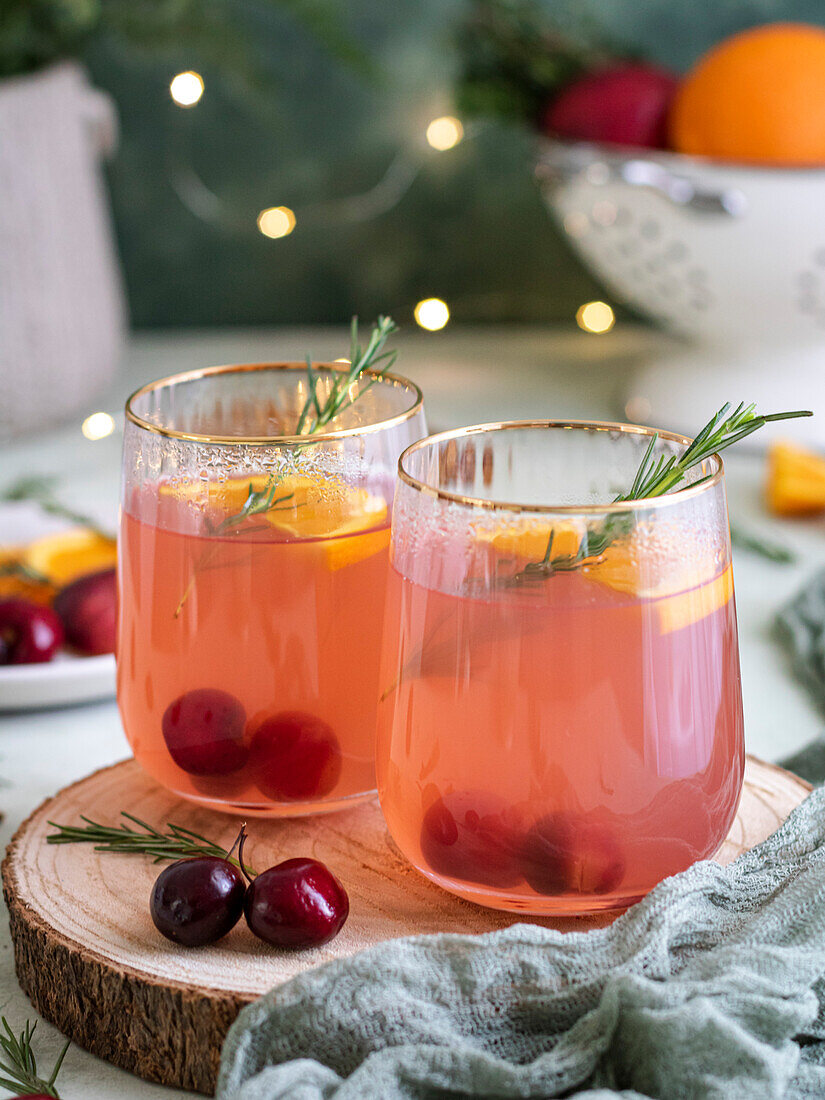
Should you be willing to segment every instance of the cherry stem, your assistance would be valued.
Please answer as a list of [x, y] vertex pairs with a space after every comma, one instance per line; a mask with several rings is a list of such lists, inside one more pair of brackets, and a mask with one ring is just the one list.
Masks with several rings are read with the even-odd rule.
[[244, 824], [241, 829], [237, 843], [238, 845], [238, 861], [240, 869], [247, 880], [251, 884], [253, 880], [244, 863], [243, 858], [243, 851], [247, 837], [246, 829]]
[[233, 855], [235, 851], [240, 845], [245, 835], [246, 826], [246, 822], [243, 822], [240, 829], [239, 833], [236, 838], [231, 847], [227, 852], [225, 857], [227, 861], [231, 861]]

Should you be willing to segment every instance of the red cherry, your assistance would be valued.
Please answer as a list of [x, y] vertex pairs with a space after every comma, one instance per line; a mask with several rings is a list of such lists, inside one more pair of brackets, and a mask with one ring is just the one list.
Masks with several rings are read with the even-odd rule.
[[248, 750], [243, 740], [246, 717], [244, 708], [234, 696], [222, 690], [208, 688], [189, 691], [170, 704], [163, 715], [162, 732], [172, 759], [183, 770], [193, 775], [224, 775], [237, 771], [247, 762]]
[[216, 942], [228, 933], [238, 921], [243, 911], [246, 888], [246, 882], [240, 870], [224, 858], [205, 856], [177, 861], [164, 869], [155, 882], [150, 899], [150, 912], [155, 926], [169, 940], [190, 947], [202, 946]]
[[250, 747], [250, 763], [259, 789], [269, 798], [280, 801], [300, 801], [327, 795], [335, 786], [341, 773], [342, 757], [339, 741], [331, 728], [318, 717], [298, 711], [285, 711], [265, 719], [255, 730]]
[[622, 65], [587, 73], [569, 84], [549, 104], [543, 122], [543, 130], [548, 134], [571, 139], [658, 148], [666, 147], [666, 124], [668, 108], [679, 83], [678, 77], [655, 66], [639, 63]]
[[439, 799], [429, 807], [423, 818], [421, 832], [422, 854], [432, 870], [442, 875], [499, 888], [508, 888], [517, 885], [523, 878], [519, 861], [522, 836], [518, 826], [518, 815], [502, 800], [493, 795], [481, 792], [454, 792]]
[[80, 577], [61, 590], [54, 599], [54, 608], [63, 623], [68, 644], [86, 655], [97, 655], [114, 652], [115, 646], [117, 600], [116, 591], [116, 570], [110, 569]]
[[538, 893], [550, 896], [573, 893], [585, 895], [611, 893], [621, 883], [625, 868], [623, 855], [614, 835], [607, 827], [584, 816], [563, 812], [557, 812], [544, 817], [531, 828], [524, 839], [522, 853], [524, 877], [531, 888]]
[[50, 661], [64, 640], [64, 629], [58, 616], [52, 609], [17, 598], [12, 598], [0, 601], [0, 663], [11, 664], [43, 663]]
[[246, 893], [245, 914], [250, 929], [258, 937], [275, 946], [285, 948], [303, 948], [319, 946], [334, 938], [345, 924], [349, 911], [349, 898], [342, 884], [323, 863], [311, 858], [294, 858], [285, 861], [259, 874], [251, 883]]

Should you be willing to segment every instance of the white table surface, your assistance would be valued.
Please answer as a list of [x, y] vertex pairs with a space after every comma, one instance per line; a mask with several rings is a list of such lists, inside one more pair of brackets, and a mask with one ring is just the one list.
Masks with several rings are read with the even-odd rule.
[[[439, 334], [411, 333], [398, 339], [401, 353], [397, 369], [423, 386], [431, 428], [510, 418], [567, 417], [624, 419], [622, 404], [629, 369], [662, 346], [661, 338], [627, 326], [604, 337], [542, 329], [449, 329]], [[133, 337], [116, 385], [95, 407], [112, 412], [119, 427], [112, 437], [96, 442], [87, 441], [80, 432], [80, 415], [70, 424], [0, 448], [0, 487], [25, 473], [60, 474], [60, 494], [69, 504], [93, 509], [114, 526], [117, 502], [123, 401], [128, 392], [145, 382], [173, 372], [217, 363], [302, 358], [306, 350], [319, 359], [347, 354], [343, 329], [221, 330], [211, 332], [145, 333]], [[777, 538], [799, 553], [795, 565], [779, 566], [740, 550], [735, 557], [735, 574], [744, 687], [747, 748], [769, 760], [779, 759], [819, 733], [823, 721], [804, 690], [791, 678], [769, 631], [774, 612], [825, 560], [825, 526], [818, 521], [785, 523], [768, 518], [759, 502], [765, 459], [754, 453], [728, 458], [728, 489], [732, 519], [757, 532]], [[18, 824], [47, 796], [90, 771], [129, 755], [113, 701], [60, 710], [0, 715], [0, 809], [6, 816], [0, 827], [0, 845], [5, 846]], [[64, 1100], [135, 1100], [190, 1095], [144, 1083], [74, 1047], [69, 1051], [58, 1083]], [[18, 1030], [35, 1012], [16, 984], [7, 923], [0, 923], [0, 1010]], [[45, 1068], [62, 1044], [57, 1031], [41, 1020], [37, 1048]]]

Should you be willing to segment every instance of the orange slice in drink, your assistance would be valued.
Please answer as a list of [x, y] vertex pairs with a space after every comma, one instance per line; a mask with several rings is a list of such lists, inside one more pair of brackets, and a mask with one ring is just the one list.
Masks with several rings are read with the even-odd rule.
[[477, 533], [478, 541], [491, 547], [497, 557], [539, 562], [544, 558], [552, 535], [552, 555], [557, 556], [574, 556], [578, 551], [584, 528], [573, 521], [540, 521], [530, 520], [521, 525], [517, 523], [504, 525], [491, 529], [480, 529]]
[[86, 528], [80, 528], [45, 536], [29, 544], [25, 549], [21, 557], [23, 564], [46, 577], [54, 586], [61, 587], [81, 576], [115, 567], [116, 561], [116, 541]]
[[370, 557], [389, 546], [390, 531], [386, 525], [387, 503], [383, 498], [370, 493], [365, 488], [355, 488], [335, 483], [326, 483], [306, 477], [290, 476], [280, 481], [274, 498], [279, 501], [266, 515], [267, 521], [275, 528], [301, 538], [324, 540], [324, 552], [328, 568], [334, 571]]
[[667, 634], [699, 621], [725, 605], [733, 594], [732, 568], [730, 563], [722, 573], [714, 575], [712, 562], [707, 569], [700, 568], [692, 573], [687, 570], [683, 576], [661, 578], [662, 568], [653, 554], [634, 556], [632, 541], [612, 544], [597, 561], [583, 567], [582, 571], [590, 580], [607, 585], [615, 590], [628, 593], [653, 604], [659, 620], [661, 633]]
[[657, 601], [656, 610], [660, 620], [661, 633], [667, 634], [699, 621], [726, 605], [733, 594], [733, 583], [732, 566], [728, 565], [723, 573], [691, 590], [672, 596], [662, 598]]
[[298, 539], [323, 540], [326, 563], [332, 571], [368, 558], [388, 546], [390, 535], [386, 522], [388, 510], [386, 501], [362, 488], [349, 486], [339, 480], [325, 480], [297, 474], [282, 476], [255, 475], [251, 478], [161, 485], [160, 494], [172, 494], [178, 499], [201, 503], [216, 510], [215, 522], [241, 512], [251, 493], [260, 493], [272, 489], [271, 508], [249, 518], [249, 523], [267, 523], [275, 530]]

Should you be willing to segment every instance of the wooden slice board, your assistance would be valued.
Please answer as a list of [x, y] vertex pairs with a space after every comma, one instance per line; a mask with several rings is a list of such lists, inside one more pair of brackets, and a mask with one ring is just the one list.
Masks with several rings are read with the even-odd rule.
[[[310, 967], [394, 937], [443, 931], [479, 934], [526, 918], [481, 908], [444, 892], [409, 866], [390, 841], [377, 801], [326, 817], [276, 821], [253, 820], [247, 851], [250, 865], [261, 869], [289, 856], [312, 855], [328, 863], [346, 885], [351, 901], [351, 916], [340, 936], [320, 950], [281, 954], [254, 938], [242, 922], [216, 946], [195, 950], [179, 948], [162, 938], [152, 924], [147, 903], [158, 869], [148, 858], [96, 853], [90, 845], [47, 845], [48, 820], [73, 825], [82, 813], [104, 823], [118, 824], [123, 809], [155, 825], [173, 821], [230, 846], [239, 826], [237, 819], [197, 807], [163, 790], [131, 760], [97, 772], [63, 790], [36, 810], [19, 828], [10, 845], [2, 869], [4, 895], [9, 908], [17, 974], [22, 987], [40, 1013], [81, 1046], [145, 1078], [206, 1093], [213, 1092], [223, 1037], [240, 1009], [273, 986]], [[810, 786], [784, 770], [749, 757], [739, 814], [717, 858], [724, 864], [767, 837], [808, 794]], [[613, 919], [604, 915], [595, 919], [527, 919], [563, 930], [596, 927]]]

